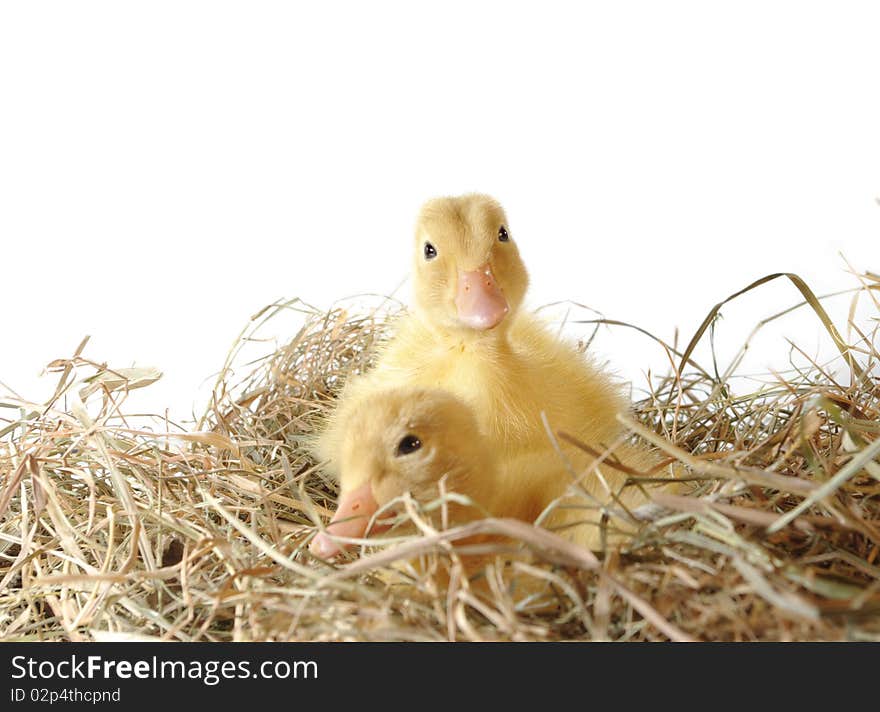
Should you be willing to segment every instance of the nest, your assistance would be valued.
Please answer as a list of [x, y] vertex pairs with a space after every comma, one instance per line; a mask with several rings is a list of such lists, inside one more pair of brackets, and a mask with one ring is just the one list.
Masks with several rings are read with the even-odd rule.
[[[160, 375], [147, 369], [112, 369], [83, 357], [84, 342], [72, 357], [49, 364], [59, 383], [50, 402], [37, 404], [13, 396], [0, 403], [0, 637], [9, 640], [455, 640], [880, 640], [880, 391], [875, 343], [880, 278], [866, 273], [854, 293], [875, 311], [853, 344], [845, 344], [809, 287], [789, 274], [838, 347], [849, 375], [845, 383], [818, 364], [768, 379], [751, 393], [734, 383], [735, 370], [721, 375], [696, 363], [693, 348], [711, 331], [718, 304], [685, 350], [666, 345], [676, 367], [654, 383], [627, 423], [634, 435], [649, 441], [686, 472], [694, 490], [687, 496], [656, 494], [657, 508], [626, 545], [595, 553], [575, 547], [552, 532], [521, 522], [488, 519], [444, 530], [435, 528], [419, 503], [405, 502], [416, 533], [388, 537], [336, 564], [318, 561], [306, 550], [317, 524], [335, 508], [336, 487], [310, 459], [304, 444], [346, 377], [368, 368], [393, 309], [352, 316], [341, 308], [323, 314], [296, 301], [272, 305], [251, 320], [219, 373], [206, 414], [188, 428], [162, 417], [126, 416], [127, 393], [148, 386]], [[504, 535], [506, 542], [476, 576], [463, 573], [459, 543], [475, 531]], [[254, 360], [244, 358], [248, 349], [259, 348], [266, 323], [295, 309], [306, 315], [292, 341]], [[652, 473], [632, 473], [630, 485], [652, 478]]]

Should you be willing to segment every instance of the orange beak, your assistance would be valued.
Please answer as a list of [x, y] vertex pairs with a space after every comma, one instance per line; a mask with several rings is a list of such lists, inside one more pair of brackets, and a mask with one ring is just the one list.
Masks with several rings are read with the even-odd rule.
[[[310, 551], [321, 558], [329, 559], [351, 546], [345, 543], [334, 541], [330, 535], [349, 538], [363, 538], [367, 532], [369, 522], [378, 509], [378, 505], [372, 493], [370, 481], [350, 492], [342, 493], [336, 511], [326, 529], [315, 536], [310, 545]], [[372, 532], [377, 533], [389, 527], [373, 526]]]
[[488, 263], [473, 271], [459, 272], [457, 293], [455, 301], [459, 321], [466, 326], [478, 330], [488, 330], [498, 325], [509, 311], [509, 306], [498, 284]]

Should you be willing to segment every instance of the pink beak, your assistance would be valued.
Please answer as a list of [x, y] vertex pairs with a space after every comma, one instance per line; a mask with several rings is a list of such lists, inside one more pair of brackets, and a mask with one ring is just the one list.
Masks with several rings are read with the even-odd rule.
[[[328, 526], [326, 532], [320, 532], [315, 536], [310, 545], [310, 551], [320, 557], [325, 559], [330, 558], [350, 547], [343, 542], [336, 542], [327, 534], [351, 538], [363, 538], [366, 533], [370, 520], [377, 510], [378, 505], [372, 493], [370, 481], [350, 492], [342, 494], [338, 503], [337, 509]], [[373, 526], [372, 532], [376, 533], [388, 527]]]
[[459, 272], [457, 293], [455, 301], [459, 321], [466, 326], [478, 330], [488, 330], [498, 325], [509, 311], [508, 303], [496, 281], [488, 263], [474, 271]]

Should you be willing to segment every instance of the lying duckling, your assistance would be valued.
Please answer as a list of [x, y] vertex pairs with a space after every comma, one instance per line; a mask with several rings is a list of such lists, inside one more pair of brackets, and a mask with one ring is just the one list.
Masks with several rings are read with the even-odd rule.
[[[408, 491], [418, 501], [426, 502], [438, 497], [438, 482], [445, 477], [447, 490], [464, 495], [475, 504], [471, 507], [449, 503], [447, 511], [450, 523], [457, 524], [486, 514], [533, 522], [553, 498], [564, 497], [561, 507], [551, 512], [543, 524], [568, 539], [593, 549], [599, 545], [599, 522], [603, 506], [624, 507], [633, 502], [633, 487], [620, 492], [625, 476], [607, 464], [600, 467], [601, 477], [585, 477], [582, 490], [565, 496], [572, 479], [566, 464], [555, 451], [522, 452], [516, 457], [498, 458], [491, 453], [471, 408], [463, 401], [443, 390], [397, 389], [364, 395], [347, 413], [339, 461], [340, 495], [337, 510], [326, 529], [312, 540], [310, 551], [323, 558], [331, 558], [348, 546], [343, 539], [358, 539], [388, 529], [376, 515], [383, 507]], [[618, 515], [609, 528], [612, 532], [626, 531], [628, 522]], [[632, 450], [626, 460], [648, 462], [650, 453]], [[611, 494], [618, 495], [619, 503], [614, 502]]]
[[[437, 498], [439, 481], [445, 476], [448, 490], [467, 494], [477, 503], [489, 503], [494, 476], [490, 459], [473, 413], [466, 404], [447, 392], [416, 389], [399, 389], [374, 393], [362, 398], [347, 411], [337, 467], [340, 483], [340, 495], [336, 512], [326, 530], [315, 537], [310, 546], [311, 551], [322, 558], [331, 558], [347, 545], [334, 537], [359, 539], [388, 528], [380, 522], [369, 525], [379, 510], [408, 491], [417, 500], [423, 501]], [[464, 511], [453, 504], [450, 509], [453, 521], [461, 521]]]

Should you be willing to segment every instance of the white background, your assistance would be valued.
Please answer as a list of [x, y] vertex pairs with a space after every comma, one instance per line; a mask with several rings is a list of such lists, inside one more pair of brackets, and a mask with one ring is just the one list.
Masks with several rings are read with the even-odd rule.
[[[138, 395], [140, 407], [187, 414], [204, 379], [220, 366], [232, 340], [251, 314], [275, 298], [298, 296], [320, 306], [356, 292], [391, 292], [407, 276], [412, 222], [422, 200], [438, 194], [483, 190], [502, 200], [532, 276], [531, 306], [569, 298], [672, 339], [676, 326], [686, 341], [713, 303], [766, 273], [783, 270], [800, 273], [818, 292], [854, 286], [839, 251], [858, 269], [880, 270], [880, 12], [872, 2], [356, 3], [153, 2], [4, 3], [0, 8], [0, 285], [4, 305], [0, 330], [0, 381], [29, 398], [43, 398], [53, 381], [37, 376], [48, 360], [70, 354], [85, 333], [93, 336], [85, 355], [119, 366], [150, 364], [166, 372], [162, 381]], [[725, 309], [718, 342], [728, 357], [757, 320], [798, 300], [792, 286], [778, 283]], [[812, 353], [831, 353], [814, 319], [804, 314], [759, 337], [750, 356], [756, 370], [785, 367], [790, 337]], [[643, 338], [603, 331], [596, 346], [620, 373], [640, 385], [648, 368], [665, 368], [664, 354]], [[828, 305], [843, 328], [848, 302], [838, 299]]]

